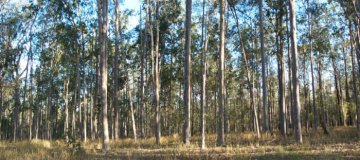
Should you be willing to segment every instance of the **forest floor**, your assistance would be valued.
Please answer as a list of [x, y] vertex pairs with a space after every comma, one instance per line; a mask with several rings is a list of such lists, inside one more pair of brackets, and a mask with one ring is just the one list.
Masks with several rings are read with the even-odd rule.
[[331, 135], [323, 135], [320, 127], [316, 132], [312, 131], [303, 134], [304, 144], [297, 144], [291, 134], [285, 137], [276, 132], [272, 134], [263, 134], [259, 141], [252, 132], [226, 134], [226, 147], [215, 147], [216, 139], [216, 134], [206, 135], [207, 149], [203, 151], [199, 149], [200, 136], [193, 136], [191, 146], [184, 146], [180, 136], [176, 135], [166, 137], [162, 137], [162, 145], [155, 145], [155, 138], [149, 138], [140, 139], [136, 142], [132, 139], [127, 139], [111, 142], [111, 150], [106, 152], [101, 150], [98, 141], [82, 143], [67, 144], [63, 141], [23, 141], [14, 143], [3, 141], [0, 142], [0, 159], [39, 159], [37, 160], [46, 159], [117, 159], [186, 159], [289, 159], [293, 160], [298, 159], [304, 159], [308, 160], [313, 159], [360, 159], [360, 135], [354, 127], [339, 127], [331, 129]]

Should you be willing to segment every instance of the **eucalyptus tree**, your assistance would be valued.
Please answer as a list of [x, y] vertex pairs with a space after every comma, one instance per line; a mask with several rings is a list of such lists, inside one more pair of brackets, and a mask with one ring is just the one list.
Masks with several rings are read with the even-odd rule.
[[296, 31], [297, 33], [296, 24], [296, 15], [295, 4], [295, 0], [290, 0], [290, 16], [291, 36], [291, 54], [292, 60], [291, 58], [292, 68], [292, 86], [293, 91], [292, 102], [293, 100], [292, 107], [295, 110], [294, 115], [294, 120], [295, 135], [298, 142], [301, 143], [304, 141], [302, 139], [301, 122], [300, 114], [301, 110], [300, 100], [299, 87], [299, 83], [298, 62], [297, 41]]
[[100, 55], [100, 80], [101, 88], [100, 93], [101, 99], [102, 113], [102, 117], [103, 123], [102, 121], [103, 133], [102, 138], [103, 148], [104, 150], [108, 150], [110, 149], [109, 142], [109, 136], [107, 108], [107, 56], [107, 52], [106, 48], [107, 44], [106, 42], [107, 38], [107, 30], [108, 16], [107, 18], [108, 12], [108, 0], [99, 0], [97, 1], [98, 13], [98, 25], [99, 33]]
[[220, 0], [220, 41], [219, 48], [220, 46], [219, 53], [218, 74], [218, 80], [220, 84], [218, 86], [218, 92], [219, 90], [218, 99], [218, 104], [219, 110], [217, 116], [217, 126], [218, 124], [217, 133], [217, 144], [218, 146], [222, 146], [225, 144], [224, 139], [224, 114], [225, 96], [224, 71], [225, 67], [224, 63], [225, 53], [225, 15], [226, 9], [225, 4], [225, 0]]
[[191, 20], [192, 4], [192, 0], [187, 0], [186, 3], [186, 11], [185, 32], [185, 51], [184, 55], [185, 59], [184, 74], [184, 100], [185, 104], [184, 113], [185, 118], [184, 116], [185, 121], [184, 121], [183, 142], [187, 145], [191, 144], [190, 143], [191, 131], [190, 132], [191, 127], [190, 123], [191, 121], [190, 117], [191, 107], [191, 71], [192, 73], [191, 66]]
[[259, 2], [259, 13], [260, 21], [259, 19], [260, 37], [260, 41], [261, 49], [260, 47], [261, 56], [262, 74], [262, 98], [263, 116], [262, 115], [263, 122], [263, 131], [268, 131], [268, 120], [267, 99], [267, 92], [266, 68], [266, 64], [267, 62], [265, 52], [264, 32], [263, 21], [263, 0], [258, 0]]

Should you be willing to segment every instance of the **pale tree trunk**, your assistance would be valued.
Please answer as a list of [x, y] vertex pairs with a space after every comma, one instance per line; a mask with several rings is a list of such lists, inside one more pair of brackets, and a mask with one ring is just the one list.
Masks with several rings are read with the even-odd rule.
[[152, 88], [156, 87], [155, 86], [155, 79], [154, 60], [154, 37], [153, 30], [152, 17], [151, 4], [150, 0], [147, 0], [147, 9], [146, 7], [147, 13], [147, 25], [148, 31], [150, 35], [150, 53], [151, 73], [150, 73], [152, 80], [151, 79], [152, 84]]
[[201, 98], [201, 149], [205, 149], [206, 148], [205, 139], [205, 126], [206, 122], [205, 121], [205, 106], [207, 105], [206, 100], [207, 95], [206, 94], [206, 83], [207, 65], [206, 61], [207, 49], [208, 42], [207, 33], [207, 25], [209, 20], [208, 17], [208, 13], [206, 16], [206, 23], [205, 20], [205, 12], [206, 0], [203, 0], [202, 27], [202, 36], [201, 40], [202, 50], [202, 79]]
[[289, 11], [287, 7], [286, 8], [286, 20], [287, 40], [288, 44], [287, 42], [288, 60], [288, 82], [288, 102], [286, 110], [286, 114], [288, 115], [289, 126], [286, 127], [293, 128], [293, 117], [292, 113], [293, 109], [291, 109], [291, 107], [293, 102], [292, 81], [292, 77], [291, 79], [292, 72], [291, 55], [290, 40], [290, 36], [287, 35], [290, 35], [289, 22]]
[[[13, 114], [13, 141], [15, 142], [17, 140], [18, 136], [18, 132], [20, 127], [19, 126], [19, 114], [20, 98], [20, 79], [16, 77], [15, 82], [15, 89], [14, 96], [15, 100]], [[16, 69], [17, 74], [16, 74], [18, 77], [18, 69]]]
[[160, 110], [160, 99], [159, 95], [160, 89], [160, 73], [159, 66], [160, 68], [159, 57], [159, 34], [159, 20], [159, 0], [156, 0], [156, 32], [155, 51], [155, 97], [156, 115], [156, 144], [160, 145], [161, 143], [161, 133]]
[[291, 44], [292, 64], [292, 75], [293, 89], [293, 104], [292, 104], [294, 111], [294, 122], [295, 134], [296, 138], [299, 143], [302, 143], [301, 121], [300, 116], [301, 108], [300, 104], [299, 83], [298, 63], [297, 42], [296, 31], [297, 33], [296, 24], [296, 15], [295, 4], [295, 0], [290, 0], [290, 16], [291, 36]]
[[[146, 33], [145, 30], [141, 30], [140, 28], [140, 32], [141, 50], [141, 55], [140, 78], [140, 117], [140, 135], [141, 137], [145, 137], [145, 126], [144, 121], [145, 101], [145, 96], [144, 98], [145, 91], [144, 82], [144, 78], [145, 66], [144, 68], [145, 62], [145, 58], [146, 54], [145, 45], [147, 42], [146, 37], [147, 37], [145, 33]], [[140, 27], [142, 24], [142, 9], [140, 9]], [[144, 43], [143, 38], [145, 38], [145, 42]]]
[[[40, 118], [39, 120], [41, 110], [39, 106], [41, 105], [38, 105], [37, 107], [36, 105], [35, 112], [33, 119], [33, 126], [34, 136], [35, 140], [38, 140], [39, 136], [40, 122]], [[37, 95], [38, 97], [39, 99], [39, 95]]]
[[99, 59], [100, 58], [96, 57], [95, 68], [95, 80], [93, 88], [94, 89], [93, 100], [92, 114], [94, 114], [90, 117], [92, 117], [92, 125], [91, 134], [92, 140], [95, 140], [95, 138], [99, 137], [98, 132], [98, 105], [99, 83], [99, 76], [100, 78], [99, 69]]
[[67, 143], [69, 140], [68, 134], [69, 124], [69, 120], [68, 105], [68, 94], [69, 80], [67, 77], [64, 81], [64, 92], [65, 98], [64, 96], [65, 105], [65, 109], [64, 113], [65, 111], [64, 115], [65, 113], [64, 129], [65, 139]]
[[[29, 119], [28, 117], [29, 123], [28, 131], [29, 136], [29, 140], [33, 139], [32, 138], [32, 131], [33, 133], [32, 126], [33, 125], [32, 122], [33, 113], [32, 109], [33, 111], [32, 105], [33, 107], [33, 91], [32, 93], [33, 89], [33, 56], [31, 46], [30, 49], [30, 78], [29, 87], [30, 85], [29, 92], [29, 109], [30, 107], [29, 114]], [[1, 110], [1, 101], [0, 104], [0, 121], [1, 119], [1, 113], [2, 115]], [[1, 92], [0, 90], [0, 94], [2, 94]], [[1, 77], [0, 80], [1, 82]], [[1, 83], [0, 86], [1, 88]]]
[[263, 25], [263, 10], [262, 12], [263, 6], [263, 0], [259, 0], [259, 4], [260, 26], [259, 25], [260, 31], [260, 40], [261, 48], [260, 46], [261, 55], [262, 73], [262, 99], [263, 105], [262, 103], [263, 111], [263, 118], [262, 116], [263, 122], [263, 131], [266, 132], [268, 131], [268, 120], [267, 99], [267, 93], [266, 70], [266, 64], [267, 62], [265, 52], [264, 36]]
[[114, 15], [115, 13], [115, 56], [114, 60], [113, 86], [114, 90], [113, 97], [113, 105], [115, 114], [114, 117], [114, 135], [115, 133], [114, 137], [116, 141], [119, 137], [119, 125], [118, 121], [119, 117], [119, 109], [118, 97], [117, 95], [119, 86], [118, 85], [118, 70], [119, 52], [119, 20], [120, 22], [119, 15], [119, 2], [118, 0], [114, 0], [115, 6]]
[[[83, 81], [84, 85], [84, 91], [83, 106], [84, 110], [83, 111], [83, 121], [82, 126], [83, 124], [82, 128], [83, 140], [85, 143], [87, 140], [87, 114], [88, 104], [87, 95], [87, 91], [86, 74], [84, 69], [84, 83]], [[85, 69], [85, 64], [84, 67]]]
[[130, 86], [129, 82], [130, 84], [129, 76], [130, 76], [128, 73], [128, 78], [126, 86], [126, 89], [128, 93], [129, 102], [130, 110], [132, 124], [133, 134], [134, 137], [133, 137], [136, 142], [137, 139], [137, 134], [136, 125], [134, 113], [134, 109], [132, 100], [132, 96]]
[[224, 110], [224, 102], [225, 94], [224, 90], [225, 86], [224, 81], [224, 72], [225, 64], [224, 66], [225, 50], [225, 4], [225, 0], [220, 0], [220, 42], [219, 57], [218, 76], [218, 80], [220, 84], [217, 86], [219, 87], [218, 102], [219, 110], [217, 116], [218, 122], [217, 120], [218, 125], [217, 134], [217, 146], [222, 146], [225, 144], [224, 139], [224, 114], [223, 116]]
[[286, 122], [286, 115], [285, 94], [285, 75], [284, 54], [284, 33], [282, 27], [283, 29], [283, 20], [284, 10], [281, 5], [285, 2], [279, 1], [279, 6], [281, 6], [279, 9], [278, 13], [276, 29], [277, 31], [276, 43], [277, 49], [278, 72], [278, 83], [279, 81], [278, 97], [279, 113], [280, 131], [282, 135], [286, 135], [287, 131]]
[[[53, 95], [53, 88], [52, 90], [53, 84], [53, 79], [51, 78], [48, 83], [47, 96], [48, 96], [47, 99], [48, 100], [47, 104], [47, 108], [45, 109], [46, 113], [46, 123], [45, 121], [46, 127], [46, 137], [49, 141], [50, 140], [52, 139], [51, 130], [51, 124], [53, 121], [52, 113], [53, 101], [52, 103], [53, 99], [52, 93]], [[53, 59], [55, 55], [52, 55], [51, 61], [50, 64], [50, 77], [54, 76], [53, 75], [54, 59]]]
[[102, 125], [103, 129], [102, 136], [103, 149], [106, 150], [110, 150], [109, 141], [108, 117], [107, 112], [107, 57], [106, 48], [107, 42], [106, 44], [107, 38], [107, 30], [108, 16], [107, 18], [108, 10], [108, 0], [97, 0], [98, 4], [98, 18], [100, 38], [99, 37], [100, 51], [100, 81], [101, 87], [100, 94], [101, 98], [102, 114], [102, 118], [103, 122]]
[[185, 33], [185, 53], [184, 58], [185, 56], [184, 75], [184, 101], [185, 105], [184, 110], [184, 120], [183, 137], [183, 141], [186, 145], [190, 145], [191, 129], [191, 124], [190, 126], [191, 118], [190, 114], [191, 108], [191, 72], [192, 74], [191, 65], [191, 20], [192, 4], [192, 0], [186, 0], [186, 12]]
[[254, 88], [252, 77], [249, 68], [248, 60], [247, 60], [245, 47], [243, 43], [243, 40], [241, 34], [241, 30], [238, 18], [235, 7], [233, 6], [231, 6], [231, 8], [233, 15], [235, 18], [237, 26], [239, 39], [241, 50], [243, 60], [245, 64], [244, 64], [246, 71], [247, 82], [249, 86], [250, 98], [250, 106], [252, 111], [252, 115], [254, 115], [253, 121], [254, 119], [255, 121], [255, 125], [254, 127], [257, 133], [257, 138], [260, 138], [261, 135], [260, 134], [258, 122], [258, 118], [257, 113], [255, 108], [254, 91], [253, 86]]
[[80, 75], [79, 70], [79, 65], [80, 57], [77, 53], [76, 58], [76, 72], [75, 89], [74, 100], [74, 104], [72, 110], [72, 137], [75, 138], [76, 138], [76, 117], [75, 115], [76, 111], [76, 107], [77, 107], [79, 103], [78, 102], [79, 97], [78, 95], [79, 91], [78, 87], [79, 89], [79, 73]]
[[[344, 66], [345, 82], [345, 101], [348, 102], [350, 98], [349, 97], [349, 89], [348, 78], [347, 59], [347, 52], [345, 52], [345, 48], [346, 47], [342, 46], [343, 56], [344, 62]], [[346, 125], [345, 119], [346, 119], [344, 115], [344, 125]], [[345, 113], [344, 114], [345, 116]]]

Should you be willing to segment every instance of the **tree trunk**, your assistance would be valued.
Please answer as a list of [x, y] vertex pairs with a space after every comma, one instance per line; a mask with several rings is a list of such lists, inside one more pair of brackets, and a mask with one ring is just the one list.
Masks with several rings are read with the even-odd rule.
[[184, 58], [185, 56], [184, 77], [184, 101], [185, 105], [184, 110], [184, 123], [183, 136], [183, 140], [184, 144], [188, 145], [190, 144], [191, 130], [191, 124], [190, 126], [191, 118], [190, 114], [191, 106], [191, 72], [192, 74], [191, 65], [191, 20], [192, 4], [192, 0], [186, 0], [186, 9], [185, 36], [185, 53]]
[[207, 71], [207, 65], [206, 61], [207, 49], [208, 42], [207, 33], [207, 25], [209, 20], [208, 17], [208, 13], [206, 16], [206, 23], [205, 20], [205, 12], [206, 0], [203, 0], [202, 27], [202, 36], [201, 40], [202, 50], [202, 79], [201, 98], [201, 149], [205, 149], [206, 147], [205, 136], [206, 132], [205, 129], [206, 125], [205, 118], [205, 106], [207, 105], [206, 100], [207, 97], [206, 92], [206, 81], [207, 75], [206, 77]]
[[[14, 96], [15, 100], [13, 114], [13, 139], [14, 143], [18, 138], [19, 126], [19, 114], [20, 98], [20, 78], [19, 80], [16, 76], [15, 83], [15, 89]], [[18, 69], [16, 69], [16, 72], [18, 72]], [[19, 75], [17, 74], [16, 74], [17, 76]]]
[[[146, 48], [145, 46], [147, 42], [147, 36], [145, 30], [142, 30], [140, 29], [141, 51], [141, 55], [140, 78], [140, 117], [140, 135], [141, 137], [145, 137], [145, 122], [144, 124], [145, 118], [145, 98], [144, 96], [145, 92], [144, 79], [145, 73], [144, 75], [145, 70], [145, 66]], [[142, 19], [141, 14], [142, 12], [140, 8], [140, 27], [142, 24]], [[145, 39], [143, 42], [143, 38]]]
[[[280, 7], [279, 10], [277, 20], [276, 30], [277, 30], [276, 44], [277, 48], [278, 74], [279, 89], [278, 90], [278, 97], [279, 113], [280, 131], [282, 135], [286, 135], [287, 131], [286, 124], [286, 118], [285, 91], [285, 75], [284, 54], [284, 43], [283, 39], [284, 39], [283, 25], [283, 18], [284, 12], [283, 8]], [[279, 1], [279, 6], [281, 6], [282, 6], [283, 1]]]
[[114, 14], [115, 16], [115, 54], [113, 70], [113, 87], [114, 91], [112, 99], [113, 97], [114, 116], [114, 137], [116, 141], [119, 137], [119, 123], [118, 125], [119, 109], [118, 97], [117, 95], [119, 87], [118, 84], [118, 71], [119, 51], [119, 20], [120, 22], [119, 15], [119, 0], [114, 0], [115, 6]]
[[65, 106], [65, 114], [64, 129], [65, 139], [67, 143], [69, 140], [68, 134], [69, 124], [69, 119], [68, 104], [68, 92], [69, 80], [67, 77], [64, 81], [64, 92], [65, 98], [64, 96]]
[[[130, 83], [130, 81], [128, 78], [127, 85], [127, 89], [129, 101], [130, 111], [132, 123], [133, 134], [135, 142], [137, 140], [137, 136], [136, 125], [134, 113], [132, 98], [132, 96], [129, 83]], [[129, 78], [129, 73], [128, 76]]]
[[98, 132], [98, 103], [99, 97], [98, 99], [99, 89], [99, 80], [100, 76], [99, 71], [99, 59], [100, 58], [96, 57], [95, 61], [95, 80], [93, 88], [94, 91], [93, 98], [92, 117], [91, 115], [92, 121], [92, 125], [91, 134], [92, 140], [95, 140], [95, 138], [99, 137]]
[[296, 15], [295, 4], [295, 0], [290, 0], [290, 16], [291, 36], [291, 44], [292, 64], [292, 75], [293, 89], [293, 104], [292, 104], [294, 111], [294, 122], [295, 134], [296, 138], [299, 143], [302, 143], [301, 121], [300, 116], [301, 108], [300, 104], [299, 83], [298, 63], [297, 42], [296, 31], [297, 33], [296, 24]]
[[[84, 110], [83, 111], [83, 121], [82, 126], [83, 124], [82, 128], [83, 140], [85, 143], [87, 140], [87, 111], [88, 107], [87, 92], [87, 91], [86, 74], [84, 70], [84, 83], [83, 81], [84, 85], [84, 91], [83, 106]], [[85, 69], [85, 64], [84, 67]]]
[[159, 8], [159, 4], [160, 6], [159, 0], [156, 0], [156, 32], [155, 57], [155, 97], [156, 115], [156, 144], [160, 145], [161, 143], [161, 133], [160, 110], [160, 99], [159, 95], [160, 89], [160, 75], [159, 64], [160, 66], [159, 59], [159, 35], [160, 37], [159, 30]]
[[260, 39], [261, 49], [260, 47], [261, 55], [262, 73], [262, 98], [263, 118], [262, 116], [263, 122], [263, 131], [266, 132], [268, 131], [268, 120], [267, 99], [267, 93], [266, 70], [266, 64], [267, 62], [265, 52], [264, 36], [263, 25], [263, 0], [259, 0], [259, 7], [260, 23], [259, 21], [260, 27], [259, 25], [260, 31]]
[[108, 19], [107, 15], [108, 11], [108, 0], [98, 0], [98, 13], [99, 33], [100, 39], [99, 37], [100, 43], [100, 72], [101, 76], [99, 77], [100, 79], [101, 88], [100, 92], [101, 100], [102, 111], [103, 129], [103, 133], [102, 137], [103, 143], [103, 149], [106, 150], [110, 150], [109, 141], [108, 119], [107, 114], [107, 57], [106, 48], [107, 42], [106, 44], [107, 38], [107, 27]]
[[219, 52], [220, 50], [219, 57], [218, 76], [218, 80], [220, 84], [217, 86], [219, 87], [218, 102], [219, 110], [217, 116], [218, 122], [217, 120], [218, 125], [217, 134], [217, 146], [222, 146], [225, 144], [224, 139], [224, 114], [223, 116], [224, 110], [224, 105], [225, 92], [224, 87], [225, 89], [224, 78], [224, 72], [225, 64], [224, 66], [225, 52], [225, 4], [225, 0], [220, 0], [220, 47]]

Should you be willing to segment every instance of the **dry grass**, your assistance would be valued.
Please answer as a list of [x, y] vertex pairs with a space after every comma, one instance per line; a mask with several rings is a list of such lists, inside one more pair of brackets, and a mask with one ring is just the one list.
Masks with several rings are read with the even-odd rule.
[[257, 139], [254, 134], [250, 132], [240, 133], [233, 133], [226, 135], [227, 146], [223, 147], [215, 147], [216, 135], [212, 134], [207, 136], [207, 150], [199, 150], [200, 137], [195, 135], [192, 139], [192, 145], [188, 146], [184, 146], [181, 141], [181, 137], [177, 135], [162, 137], [162, 145], [155, 145], [155, 138], [149, 138], [140, 139], [136, 142], [131, 139], [125, 139], [111, 142], [111, 150], [106, 152], [102, 151], [98, 141], [82, 143], [80, 147], [69, 146], [62, 141], [25, 141], [13, 143], [5, 142], [0, 142], [0, 159], [83, 159], [308, 159], [360, 159], [360, 144], [359, 140], [360, 136], [355, 127], [339, 127], [331, 130], [331, 135], [327, 136], [322, 134], [320, 129], [317, 131], [310, 131], [310, 133], [304, 134], [304, 144], [297, 144], [292, 136], [285, 137], [281, 136], [277, 133], [262, 135], [261, 139]]

